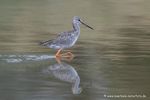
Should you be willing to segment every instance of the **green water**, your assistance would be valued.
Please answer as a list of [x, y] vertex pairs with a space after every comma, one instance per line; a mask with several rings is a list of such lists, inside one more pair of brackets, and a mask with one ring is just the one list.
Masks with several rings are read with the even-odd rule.
[[[62, 0], [64, 1], [56, 0], [0, 0], [0, 100], [112, 100], [120, 99], [119, 100], [133, 100], [140, 99], [149, 100], [150, 92], [150, 82], [149, 78], [150, 74], [150, 35], [150, 1], [131, 0], [122, 0], [118, 1], [112, 0]], [[71, 30], [72, 26], [71, 25], [72, 17], [77, 15], [81, 17], [82, 20], [92, 26], [95, 30], [93, 31], [81, 25], [81, 34], [76, 44], [71, 49], [75, 56], [73, 60], [69, 62], [65, 60], [61, 61], [66, 65], [59, 65], [53, 56], [56, 51], [48, 48], [43, 47], [38, 45], [39, 41], [50, 39], [53, 39], [57, 33], [62, 32], [67, 30]], [[61, 75], [69, 78], [70, 73], [79, 80], [80, 78], [79, 87], [82, 88], [80, 92], [73, 92], [72, 87], [73, 83], [60, 79]], [[118, 97], [120, 98], [112, 97], [106, 97], [106, 95], [143, 95], [146, 97]], [[55, 71], [52, 71], [54, 67]]]

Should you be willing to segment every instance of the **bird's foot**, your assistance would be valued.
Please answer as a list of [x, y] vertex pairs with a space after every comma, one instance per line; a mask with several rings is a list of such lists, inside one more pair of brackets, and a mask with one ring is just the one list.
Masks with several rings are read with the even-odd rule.
[[56, 59], [58, 59], [70, 61], [74, 58], [74, 54], [70, 52], [68, 52], [64, 53], [55, 55]]
[[73, 61], [71, 60], [75, 57], [73, 56], [58, 56], [57, 55], [56, 60], [60, 65], [61, 61], [61, 60], [68, 61], [68, 62]]
[[73, 57], [74, 56], [71, 52], [70, 50], [66, 50], [69, 52], [63, 53], [61, 54], [62, 49], [59, 49], [55, 55], [55, 57], [68, 57], [72, 56]]

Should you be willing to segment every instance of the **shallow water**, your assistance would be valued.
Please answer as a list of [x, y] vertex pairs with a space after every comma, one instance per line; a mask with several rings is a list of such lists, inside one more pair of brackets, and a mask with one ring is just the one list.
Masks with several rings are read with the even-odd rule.
[[[10, 1], [6, 0], [4, 1], [0, 1], [0, 74], [0, 99], [3, 100], [56, 100], [69, 100], [73, 99], [80, 100], [107, 100], [120, 98], [118, 100], [127, 99], [149, 99], [150, 87], [149, 73], [150, 69], [150, 46], [149, 48], [150, 40], [150, 22], [149, 1], [141, 1], [137, 0], [127, 1], [115, 1], [105, 0], [107, 1], [96, 0], [78, 1], [80, 0], [73, 1], [67, 0], [63, 1], [51, 0], [39, 0], [35, 1], [27, 0], [12, 0]], [[53, 39], [56, 35], [58, 33], [72, 28], [71, 23], [72, 17], [76, 15], [80, 16], [80, 17], [96, 30], [93, 31], [81, 25], [81, 34], [75, 46], [70, 49], [75, 55], [74, 59], [70, 61], [64, 60], [59, 64], [54, 57], [56, 51], [38, 45], [39, 41], [50, 39]], [[106, 97], [109, 96], [114, 96], [116, 95], [132, 95], [136, 97]], [[134, 95], [139, 95], [142, 97], [137, 97]]]

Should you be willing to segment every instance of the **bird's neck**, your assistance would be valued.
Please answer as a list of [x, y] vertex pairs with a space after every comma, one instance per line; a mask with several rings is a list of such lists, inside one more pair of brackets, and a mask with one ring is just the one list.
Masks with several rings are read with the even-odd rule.
[[73, 25], [73, 29], [76, 31], [80, 32], [80, 24], [78, 23], [72, 23]]

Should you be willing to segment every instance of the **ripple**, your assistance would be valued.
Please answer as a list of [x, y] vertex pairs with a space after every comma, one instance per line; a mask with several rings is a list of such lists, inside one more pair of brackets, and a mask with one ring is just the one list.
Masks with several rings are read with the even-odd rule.
[[20, 59], [2, 59], [5, 61], [9, 63], [15, 63], [22, 62], [24, 60]]
[[4, 62], [11, 63], [16, 63], [30, 61], [39, 61], [51, 59], [55, 58], [55, 56], [49, 55], [0, 55], [0, 60]]

